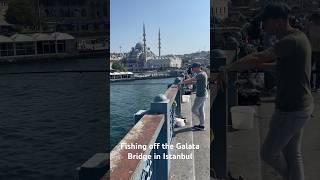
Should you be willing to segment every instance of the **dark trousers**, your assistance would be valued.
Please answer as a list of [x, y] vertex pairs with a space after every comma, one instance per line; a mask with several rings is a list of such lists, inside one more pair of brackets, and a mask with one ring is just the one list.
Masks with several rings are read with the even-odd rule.
[[[320, 72], [315, 72], [317, 73], [312, 73], [311, 78], [311, 86], [312, 88], [316, 88], [316, 89], [320, 88]], [[320, 52], [313, 52], [312, 55], [312, 67], [316, 66], [315, 67], [315, 71], [320, 71]]]

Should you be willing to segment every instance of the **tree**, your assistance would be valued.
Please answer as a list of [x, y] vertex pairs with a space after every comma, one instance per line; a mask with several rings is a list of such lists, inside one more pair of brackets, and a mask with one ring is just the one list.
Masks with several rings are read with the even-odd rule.
[[40, 29], [39, 27], [40, 25], [43, 27], [45, 23], [46, 19], [46, 15], [44, 11], [39, 6], [39, 0], [27, 0], [29, 1], [23, 0], [10, 0], [8, 5], [8, 9], [6, 15], [5, 14], [6, 21], [12, 24], [23, 26], [27, 26]]
[[118, 61], [116, 61], [112, 63], [112, 68], [118, 71], [126, 71], [126, 69], [122, 63]]

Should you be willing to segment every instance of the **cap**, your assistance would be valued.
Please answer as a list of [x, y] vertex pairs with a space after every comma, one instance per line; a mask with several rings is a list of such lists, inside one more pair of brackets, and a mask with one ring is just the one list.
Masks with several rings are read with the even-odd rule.
[[193, 63], [191, 66], [191, 68], [194, 68], [201, 67], [201, 64], [199, 63]]
[[276, 3], [271, 3], [265, 6], [260, 14], [257, 15], [255, 19], [260, 21], [264, 21], [268, 19], [276, 19], [281, 18], [286, 19], [288, 18], [290, 13], [291, 13], [291, 8], [286, 4], [282, 2], [274, 2]]

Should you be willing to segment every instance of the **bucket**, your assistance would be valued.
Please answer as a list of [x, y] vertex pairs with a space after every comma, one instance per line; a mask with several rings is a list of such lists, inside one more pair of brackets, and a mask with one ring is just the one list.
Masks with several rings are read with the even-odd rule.
[[182, 102], [185, 103], [189, 102], [190, 100], [190, 95], [182, 95]]
[[254, 124], [255, 107], [245, 106], [234, 106], [230, 108], [231, 113], [232, 123], [232, 127], [236, 129], [252, 129]]

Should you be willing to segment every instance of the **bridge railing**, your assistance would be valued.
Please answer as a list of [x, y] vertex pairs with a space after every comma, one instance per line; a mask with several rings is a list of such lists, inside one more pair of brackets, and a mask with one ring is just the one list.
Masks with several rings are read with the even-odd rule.
[[[224, 73], [224, 77], [219, 77], [221, 72], [220, 69], [238, 59], [236, 49], [233, 53], [229, 50], [224, 53], [231, 55], [221, 56], [218, 57], [212, 56], [211, 64], [211, 73], [210, 71], [211, 79], [211, 97], [210, 102], [211, 106], [210, 113], [211, 121], [210, 125], [212, 130], [214, 134], [214, 139], [211, 144], [210, 152], [212, 159], [211, 157], [210, 167], [214, 169], [216, 178], [220, 178], [223, 179], [228, 177], [227, 150], [227, 146], [228, 140], [227, 138], [228, 128], [232, 127], [231, 124], [231, 115], [230, 111], [231, 107], [239, 104], [238, 99], [238, 92], [237, 87], [235, 83], [238, 79], [238, 72], [232, 72]], [[268, 64], [255, 72], [272, 72], [275, 70], [274, 65]]]
[[[80, 167], [79, 172], [80, 180], [87, 180], [83, 177], [92, 177], [90, 178], [98, 177], [98, 179], [105, 179], [132, 180], [165, 180], [169, 178], [170, 168], [170, 161], [167, 157], [171, 153], [169, 147], [164, 145], [170, 145], [172, 138], [174, 135], [175, 117], [181, 115], [181, 106], [183, 87], [179, 84], [182, 80], [182, 78], [176, 78], [173, 84], [169, 85], [168, 89], [164, 93], [157, 96], [154, 99], [151, 103], [149, 110], [142, 110], [135, 114], [134, 119], [136, 123], [134, 126], [126, 135], [115, 147], [110, 153], [110, 170], [102, 175], [93, 173], [99, 167], [91, 166], [91, 172], [87, 168]], [[132, 144], [140, 147], [134, 149], [127, 149], [126, 146]], [[134, 155], [140, 155], [140, 157], [134, 157], [134, 159], [129, 159]], [[92, 160], [96, 155], [87, 161], [92, 161]], [[90, 172], [91, 174], [89, 174], [85, 172]], [[155, 148], [150, 148], [152, 146]]]

